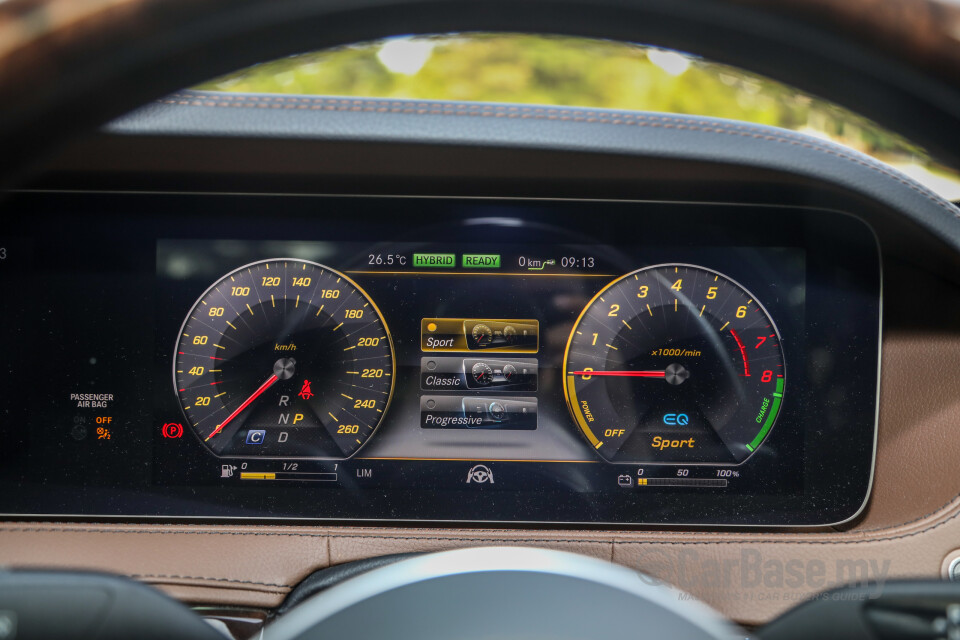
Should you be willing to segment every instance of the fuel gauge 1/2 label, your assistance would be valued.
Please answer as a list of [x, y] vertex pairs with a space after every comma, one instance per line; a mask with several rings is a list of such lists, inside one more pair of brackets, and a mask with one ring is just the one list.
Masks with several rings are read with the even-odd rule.
[[394, 354], [390, 332], [375, 304], [360, 287], [343, 274], [319, 264], [295, 259], [273, 259], [246, 265], [224, 276], [203, 294], [183, 322], [174, 357], [174, 385], [186, 419], [200, 440], [217, 456], [252, 456], [345, 459], [357, 452], [375, 432], [389, 406], [394, 386]]
[[668, 264], [637, 270], [605, 286], [584, 309], [571, 334], [564, 360], [564, 390], [570, 412], [593, 449], [608, 462], [679, 464], [739, 464], [748, 459], [767, 438], [779, 415], [785, 388], [785, 366], [779, 333], [774, 322], [754, 295], [723, 274], [693, 265]]

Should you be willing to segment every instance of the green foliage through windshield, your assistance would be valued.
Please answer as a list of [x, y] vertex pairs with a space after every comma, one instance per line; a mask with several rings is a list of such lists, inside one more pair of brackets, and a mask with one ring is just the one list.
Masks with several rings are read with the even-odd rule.
[[404, 37], [303, 54], [266, 63], [208, 82], [197, 89], [220, 91], [495, 102], [574, 106], [712, 116], [773, 125], [830, 139], [888, 162], [951, 199], [960, 199], [960, 175], [933, 164], [922, 150], [853, 113], [782, 84], [746, 72], [681, 53], [625, 43], [577, 38], [525, 35], [462, 34], [425, 37]]

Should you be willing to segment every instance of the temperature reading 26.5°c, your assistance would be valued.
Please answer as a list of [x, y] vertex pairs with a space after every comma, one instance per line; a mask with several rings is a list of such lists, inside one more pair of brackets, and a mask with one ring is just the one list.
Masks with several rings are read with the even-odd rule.
[[407, 262], [407, 258], [406, 255], [400, 254], [377, 254], [368, 254], [368, 265], [375, 266], [406, 266]]

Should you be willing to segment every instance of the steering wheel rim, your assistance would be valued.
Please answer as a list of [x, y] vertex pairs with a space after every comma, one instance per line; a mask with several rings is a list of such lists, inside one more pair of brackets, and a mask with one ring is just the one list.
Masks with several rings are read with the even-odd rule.
[[349, 636], [375, 640], [393, 640], [398, 637], [438, 640], [449, 638], [472, 640], [506, 637], [564, 640], [679, 637], [691, 640], [719, 640], [745, 637], [743, 632], [704, 605], [651, 577], [589, 557], [547, 549], [508, 547], [487, 547], [455, 550], [409, 558], [355, 577], [307, 599], [265, 629], [264, 640], [308, 640]]
[[953, 24], [960, 24], [960, 7], [934, 1], [863, 0], [853, 8], [846, 0], [571, 0], [113, 0], [13, 0], [0, 7], [0, 109], [0, 184], [10, 185], [29, 166], [60, 143], [159, 96], [243, 66], [297, 52], [406, 33], [433, 33], [455, 31], [529, 31], [636, 41], [688, 51], [772, 77], [845, 106], [913, 140], [946, 164], [960, 165], [960, 43], [949, 34]]

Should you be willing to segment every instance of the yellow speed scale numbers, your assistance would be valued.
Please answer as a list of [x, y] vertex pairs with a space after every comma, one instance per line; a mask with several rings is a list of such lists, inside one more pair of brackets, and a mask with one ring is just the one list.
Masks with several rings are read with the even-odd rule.
[[668, 464], [740, 464], [761, 446], [775, 424], [783, 401], [786, 375], [779, 333], [774, 322], [757, 299], [739, 284], [718, 272], [687, 264], [666, 264], [635, 271], [605, 286], [586, 307], [571, 332], [564, 361], [564, 388], [569, 410], [593, 449], [609, 462]]
[[183, 323], [174, 356], [174, 385], [185, 416], [196, 435], [217, 455], [345, 459], [357, 452], [377, 429], [389, 405], [394, 385], [394, 354], [390, 332], [375, 304], [360, 287], [341, 273], [317, 263], [293, 259], [274, 259], [243, 266], [221, 278], [201, 296]]

